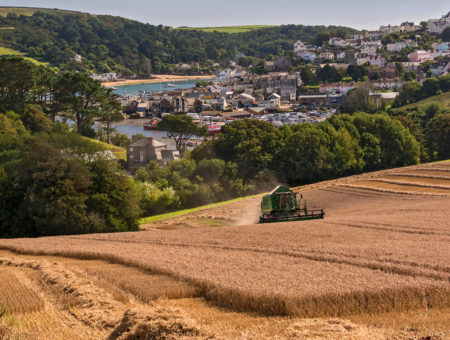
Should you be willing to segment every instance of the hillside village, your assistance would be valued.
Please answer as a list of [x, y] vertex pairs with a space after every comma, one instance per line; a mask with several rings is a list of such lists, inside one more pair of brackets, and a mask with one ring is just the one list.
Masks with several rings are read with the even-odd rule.
[[[122, 95], [121, 102], [125, 113], [130, 118], [143, 119], [144, 125], [149, 130], [156, 129], [158, 120], [166, 114], [187, 114], [200, 126], [208, 126], [209, 135], [220, 133], [227, 124], [237, 120], [250, 118], [267, 121], [278, 127], [285, 125], [301, 123], [319, 123], [336, 113], [348, 92], [356, 88], [370, 86], [370, 96], [378, 106], [388, 106], [393, 103], [404, 83], [413, 80], [421, 82], [430, 77], [441, 77], [447, 75], [450, 67], [450, 42], [442, 37], [444, 30], [450, 26], [450, 12], [439, 19], [431, 19], [419, 25], [407, 21], [397, 26], [382, 26], [376, 31], [366, 31], [356, 35], [345, 37], [331, 37], [320, 46], [308, 44], [299, 40], [283, 55], [245, 67], [232, 60], [230, 67], [218, 69], [214, 76], [208, 81], [198, 82], [196, 88], [179, 90], [169, 88], [156, 93], [140, 91], [138, 96]], [[92, 75], [96, 80], [109, 81], [117, 79], [117, 75], [109, 73], [101, 75]], [[159, 156], [160, 163], [179, 158], [179, 154], [171, 154], [166, 151], [166, 157]], [[197, 65], [179, 64], [180, 71]], [[153, 125], [145, 125], [146, 119], [152, 119]], [[188, 143], [190, 145], [199, 145], [199, 139]]]
[[[246, 118], [252, 116], [263, 116], [268, 113], [291, 111], [314, 111], [311, 118], [305, 117], [304, 121], [312, 122], [321, 120], [316, 118], [325, 117], [327, 112], [336, 108], [348, 91], [362, 85], [367, 81], [371, 81], [372, 95], [382, 99], [393, 100], [405, 81], [414, 80], [422, 81], [431, 76], [439, 77], [447, 74], [450, 66], [450, 42], [439, 38], [445, 28], [450, 27], [450, 12], [440, 19], [431, 19], [422, 26], [409, 22], [405, 22], [398, 26], [381, 26], [378, 31], [369, 31], [346, 38], [332, 37], [321, 46], [309, 45], [299, 40], [294, 44], [291, 52], [260, 65], [241, 66], [236, 62], [231, 62], [231, 67], [218, 70], [211, 82], [190, 90], [176, 91], [166, 91], [162, 93], [140, 93], [139, 97], [123, 96], [122, 101], [128, 114], [141, 112], [149, 116], [164, 113], [196, 113], [202, 116], [219, 116], [225, 120], [229, 118]], [[106, 81], [117, 78], [116, 74], [94, 75], [94, 78]], [[306, 69], [312, 72], [314, 79], [303, 79], [302, 74]], [[328, 74], [320, 74], [326, 67]], [[180, 65], [181, 68], [187, 68], [191, 65]]]

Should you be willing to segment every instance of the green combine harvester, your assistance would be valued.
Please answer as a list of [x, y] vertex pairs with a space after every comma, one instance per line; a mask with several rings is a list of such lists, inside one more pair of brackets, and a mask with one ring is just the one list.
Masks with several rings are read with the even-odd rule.
[[296, 193], [285, 186], [278, 186], [268, 195], [264, 196], [261, 205], [262, 214], [260, 217], [260, 223], [271, 223], [275, 222], [307, 220], [318, 219], [323, 219], [325, 214], [323, 210], [308, 210], [306, 206], [306, 201], [301, 194], [298, 201]]

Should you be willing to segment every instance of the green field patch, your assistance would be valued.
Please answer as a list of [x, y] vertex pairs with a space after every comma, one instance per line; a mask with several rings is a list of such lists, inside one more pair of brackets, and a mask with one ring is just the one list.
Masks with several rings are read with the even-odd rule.
[[450, 92], [446, 92], [441, 94], [427, 98], [423, 100], [398, 108], [409, 110], [414, 109], [421, 106], [425, 106], [432, 103], [437, 103], [441, 105], [446, 109], [450, 109]]
[[202, 217], [199, 217], [195, 218], [188, 218], [187, 221], [190, 221], [198, 223], [206, 226], [215, 227], [219, 227], [228, 226], [232, 224], [232, 221], [221, 218], [212, 218]]
[[194, 208], [182, 210], [153, 216], [142, 218], [137, 222], [141, 225], [147, 224], [164, 220], [179, 216], [190, 214], [190, 213], [200, 211], [205, 209], [217, 207], [231, 203], [238, 202], [246, 199], [261, 196], [264, 194], [258, 194], [254, 195], [237, 198], [231, 200], [214, 203]]
[[31, 16], [38, 11], [51, 13], [52, 12], [77, 13], [79, 14], [80, 12], [66, 10], [54, 9], [45, 8], [23, 7], [0, 7], [0, 16], [6, 17], [8, 13], [13, 13], [19, 16], [22, 15], [27, 16]]
[[245, 26], [232, 26], [210, 27], [180, 27], [175, 29], [184, 30], [193, 30], [206, 32], [210, 32], [229, 33], [229, 34], [236, 33], [242, 33], [265, 28], [275, 27], [277, 26], [271, 25], [249, 25]]
[[100, 146], [105, 150], [111, 150], [114, 155], [115, 155], [117, 159], [121, 159], [126, 160], [126, 150], [127, 149], [103, 142], [98, 140], [85, 137], [83, 137], [83, 138], [92, 142], [95, 143]]
[[20, 56], [29, 61], [39, 66], [40, 65], [47, 66], [50, 64], [46, 62], [42, 62], [33, 58], [25, 56], [25, 54], [23, 53], [9, 48], [3, 47], [0, 46], [0, 56]]
[[32, 15], [40, 9], [36, 8], [16, 7], [0, 7], [0, 16], [6, 17], [8, 13], [13, 13], [17, 15], [21, 15], [30, 16]]

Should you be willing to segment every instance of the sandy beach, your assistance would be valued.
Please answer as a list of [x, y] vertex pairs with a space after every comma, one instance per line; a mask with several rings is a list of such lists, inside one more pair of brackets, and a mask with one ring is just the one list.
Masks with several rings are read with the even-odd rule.
[[103, 82], [102, 85], [107, 87], [110, 86], [136, 85], [139, 84], [147, 84], [165, 82], [178, 81], [193, 80], [210, 79], [214, 78], [214, 75], [196, 75], [192, 76], [172, 75], [153, 75], [153, 78], [145, 79], [135, 79], [119, 80], [112, 82]]

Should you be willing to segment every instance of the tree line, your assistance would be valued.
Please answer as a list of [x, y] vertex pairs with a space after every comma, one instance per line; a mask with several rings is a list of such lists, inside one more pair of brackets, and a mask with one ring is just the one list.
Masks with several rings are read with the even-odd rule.
[[54, 122], [57, 118], [71, 120], [75, 125], [76, 130], [79, 134], [90, 137], [94, 137], [96, 133], [92, 127], [95, 119], [103, 124], [107, 141], [110, 142], [110, 136], [112, 129], [112, 123], [122, 120], [122, 108], [117, 95], [113, 93], [111, 89], [104, 88], [99, 81], [92, 79], [87, 73], [77, 72], [57, 72], [44, 66], [38, 66], [20, 57], [0, 57], [0, 112], [12, 111], [19, 114], [23, 114], [27, 105], [31, 104], [38, 105], [47, 116]]

